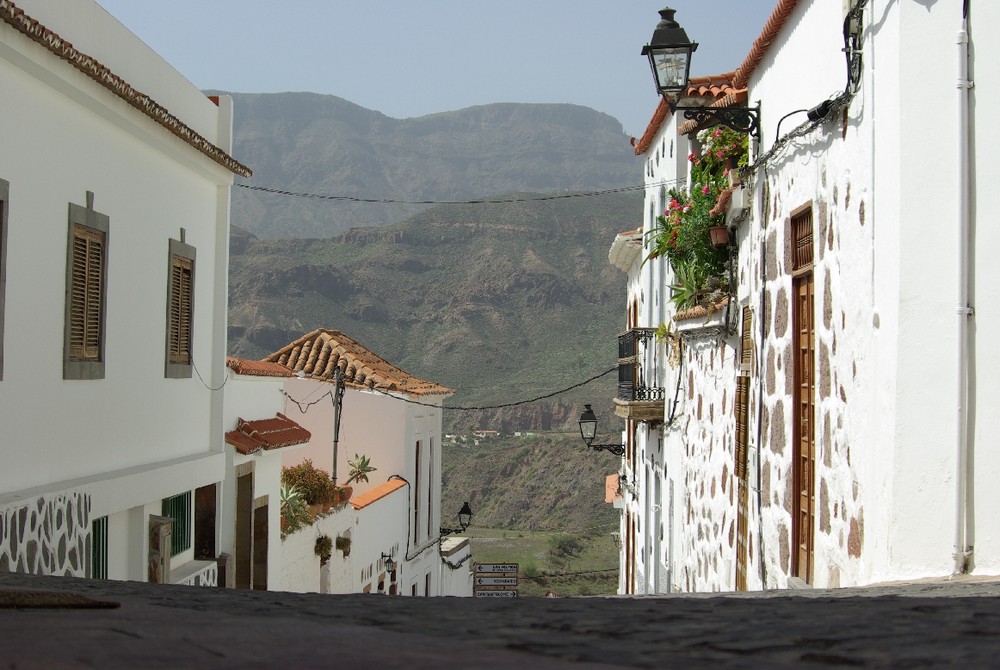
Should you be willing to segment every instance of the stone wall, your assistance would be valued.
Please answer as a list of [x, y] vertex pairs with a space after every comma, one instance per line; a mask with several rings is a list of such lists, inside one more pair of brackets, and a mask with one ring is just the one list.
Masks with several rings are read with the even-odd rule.
[[89, 495], [77, 492], [39, 497], [30, 502], [11, 505], [0, 508], [0, 571], [48, 575], [87, 577], [90, 571], [91, 553], [90, 535], [91, 529], [91, 500]]

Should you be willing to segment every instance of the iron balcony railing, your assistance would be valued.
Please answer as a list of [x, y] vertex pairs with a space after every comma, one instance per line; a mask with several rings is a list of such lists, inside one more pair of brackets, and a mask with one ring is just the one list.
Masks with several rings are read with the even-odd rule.
[[636, 328], [619, 335], [618, 340], [619, 355], [618, 368], [618, 399], [627, 402], [663, 401], [665, 397], [665, 388], [656, 385], [656, 372], [653, 357], [653, 344], [655, 340], [655, 328]]

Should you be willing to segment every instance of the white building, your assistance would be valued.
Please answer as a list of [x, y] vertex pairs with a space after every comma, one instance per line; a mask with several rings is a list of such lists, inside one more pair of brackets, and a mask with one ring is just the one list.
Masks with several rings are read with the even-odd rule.
[[[0, 570], [141, 580], [211, 582], [219, 547], [218, 508], [224, 471], [222, 403], [226, 333], [226, 280], [230, 190], [234, 174], [249, 176], [251, 171], [230, 157], [232, 108], [229, 99], [210, 100], [93, 1], [1, 0], [0, 5], [0, 146], [0, 425]], [[159, 547], [164, 515], [174, 518], [171, 546]]]
[[[349, 552], [337, 550], [325, 567], [312, 554], [316, 531], [293, 533], [284, 539], [284, 582], [278, 587], [287, 590], [378, 593], [422, 596], [455, 595], [469, 596], [472, 592], [469, 542], [441, 542], [441, 403], [453, 390], [416, 378], [384, 360], [340, 331], [319, 329], [305, 335], [265, 359], [287, 367], [300, 375], [284, 382], [285, 404], [283, 414], [312, 433], [305, 448], [282, 455], [284, 466], [294, 465], [308, 458], [318, 467], [335, 474], [334, 481], [340, 485], [348, 484], [350, 465], [356, 455], [367, 456], [375, 469], [367, 482], [350, 482], [353, 492], [348, 505], [319, 521], [319, 532], [349, 541]], [[335, 413], [336, 381], [339, 368], [345, 386], [338, 428]]]
[[[996, 575], [1000, 521], [988, 512], [999, 504], [993, 478], [1000, 468], [1000, 454], [992, 447], [1000, 415], [987, 409], [1000, 401], [1000, 385], [981, 356], [1000, 331], [997, 266], [986, 257], [1000, 233], [986, 223], [991, 151], [1000, 141], [985, 117], [1000, 96], [1000, 74], [992, 67], [1000, 47], [990, 37], [1000, 25], [1000, 6], [982, 1], [941, 0], [934, 2], [781, 0], [731, 82], [735, 93], [716, 104], [761, 103], [761, 130], [743, 184], [722, 207], [734, 236], [735, 279], [729, 309], [696, 320], [666, 317], [681, 334], [679, 420], [664, 431], [667, 461], [663, 475], [639, 486], [635, 497], [671, 510], [661, 565], [670, 571], [669, 588], [694, 591], [781, 588], [798, 583], [832, 587], [971, 572]], [[651, 124], [650, 147], [667, 146], [673, 138], [669, 124]], [[650, 189], [646, 221], [663, 207]], [[679, 132], [698, 130], [690, 121]]]

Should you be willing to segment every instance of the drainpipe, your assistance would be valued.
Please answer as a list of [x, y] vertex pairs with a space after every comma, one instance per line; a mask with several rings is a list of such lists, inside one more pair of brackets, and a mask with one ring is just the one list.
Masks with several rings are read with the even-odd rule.
[[957, 362], [958, 366], [957, 406], [956, 510], [954, 554], [954, 574], [968, 573], [974, 548], [969, 543], [971, 536], [968, 526], [968, 458], [969, 454], [967, 429], [968, 407], [968, 362], [967, 343], [969, 320], [974, 311], [969, 303], [969, 247], [970, 243], [969, 184], [969, 144], [969, 95], [973, 84], [968, 77], [969, 37], [967, 29], [967, 16], [968, 2], [964, 4], [961, 28], [957, 35], [958, 55], [958, 179], [959, 183], [958, 202], [959, 263], [958, 272], [958, 292], [956, 309], [958, 330]]

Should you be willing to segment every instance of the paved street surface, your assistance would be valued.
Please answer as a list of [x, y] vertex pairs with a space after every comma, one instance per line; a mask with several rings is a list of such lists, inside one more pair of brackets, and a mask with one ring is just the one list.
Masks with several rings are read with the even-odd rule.
[[[4, 573], [0, 575], [0, 668], [316, 668], [565, 668], [569, 667], [746, 668], [846, 666], [869, 667], [1000, 667], [1000, 580], [977, 578], [853, 589], [783, 591], [746, 595], [489, 600], [268, 593], [26, 576]], [[66, 606], [67, 593], [120, 606], [112, 608], [11, 608], [3, 603], [55, 604], [57, 594]], [[26, 596], [25, 590], [49, 592]]]

